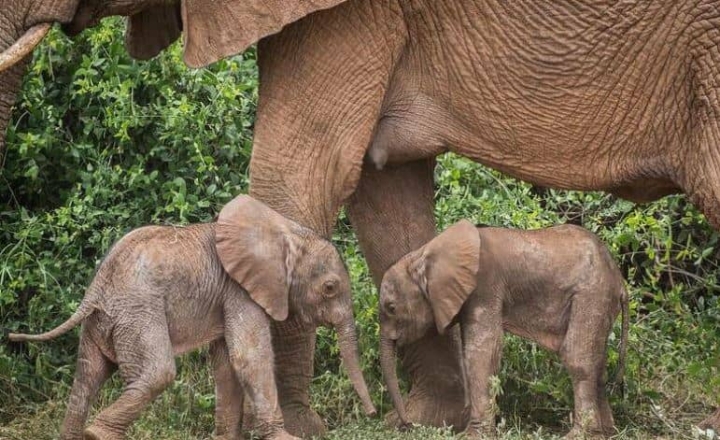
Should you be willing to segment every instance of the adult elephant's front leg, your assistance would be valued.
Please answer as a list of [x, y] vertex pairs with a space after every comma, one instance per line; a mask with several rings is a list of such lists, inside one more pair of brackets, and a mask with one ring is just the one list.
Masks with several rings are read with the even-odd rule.
[[286, 430], [300, 437], [318, 436], [326, 432], [325, 424], [318, 414], [310, 408], [309, 396], [308, 391], [313, 374], [313, 359], [316, 337], [316, 330], [300, 328], [280, 322], [273, 325], [273, 346], [277, 373], [282, 375], [282, 380], [277, 381], [279, 394]]
[[[286, 430], [296, 436], [304, 438], [325, 435], [326, 429], [323, 419], [310, 407], [308, 390], [313, 376], [313, 359], [316, 337], [316, 330], [304, 328], [284, 322], [273, 322], [271, 327], [276, 376], [277, 380], [278, 394]], [[250, 431], [255, 428], [255, 420], [252, 408], [246, 399], [243, 414], [243, 430]]]
[[[349, 214], [375, 282], [379, 286], [384, 272], [402, 256], [426, 243], [435, 236], [433, 176], [434, 160], [424, 160], [378, 171], [369, 165], [363, 169], [360, 182], [348, 205]], [[462, 381], [455, 343], [452, 337], [432, 336], [404, 348], [400, 354], [404, 368], [410, 375], [412, 383], [406, 406], [410, 421], [426, 425], [438, 426], [451, 425], [460, 430], [465, 428], [464, 401]], [[397, 423], [394, 413], [389, 416], [390, 423]]]

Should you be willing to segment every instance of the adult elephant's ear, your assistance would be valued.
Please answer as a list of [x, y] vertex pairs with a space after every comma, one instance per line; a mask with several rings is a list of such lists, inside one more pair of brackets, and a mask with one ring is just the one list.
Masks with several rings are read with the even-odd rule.
[[226, 272], [248, 292], [251, 298], [265, 310], [267, 314], [275, 320], [282, 321], [288, 317], [288, 296], [294, 267], [298, 259], [301, 246], [301, 238], [293, 232], [301, 227], [250, 196], [240, 195], [228, 203], [219, 214], [215, 232], [215, 245], [217, 253]]
[[163, 4], [149, 7], [129, 17], [125, 37], [125, 43], [129, 54], [135, 59], [147, 60], [157, 55], [176, 40], [180, 35], [182, 28], [179, 4]]
[[418, 250], [415, 257], [408, 266], [409, 275], [420, 287], [425, 293], [433, 311], [438, 331], [442, 335], [458, 313], [469, 296], [476, 289], [479, 265], [480, 239], [476, 228], [468, 220], [462, 220], [447, 229]]
[[346, 0], [182, 0], [182, 17], [184, 29], [184, 41], [185, 47], [184, 60], [189, 67], [202, 67], [228, 56], [239, 53], [262, 38], [280, 31], [285, 26], [315, 11], [330, 8]]

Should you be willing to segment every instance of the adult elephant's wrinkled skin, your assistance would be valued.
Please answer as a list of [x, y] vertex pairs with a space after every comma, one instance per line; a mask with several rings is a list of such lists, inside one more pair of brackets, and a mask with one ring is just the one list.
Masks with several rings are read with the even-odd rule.
[[[608, 191], [634, 201], [649, 201], [678, 191], [687, 194], [716, 228], [720, 226], [720, 155], [718, 151], [720, 98], [720, 2], [704, 0], [612, 1], [582, 0], [413, 0], [281, 1], [204, 0], [172, 2], [82, 1], [71, 18], [55, 17], [73, 34], [108, 14], [130, 15], [128, 37], [129, 53], [142, 58], [154, 56], [185, 29], [185, 59], [195, 67], [239, 51], [258, 39], [261, 86], [251, 169], [251, 193], [288, 217], [329, 237], [339, 208], [346, 204], [376, 282], [392, 262], [434, 237], [432, 170], [435, 156], [450, 150], [518, 178], [548, 187]], [[418, 342], [400, 353], [413, 383], [406, 407], [411, 421], [436, 425], [448, 423], [461, 427], [462, 388], [453, 343], [446, 337]], [[313, 334], [277, 328], [281, 396], [290, 432], [318, 433], [323, 424], [308, 407], [307, 391], [312, 372]], [[38, 19], [21, 22], [3, 20], [1, 41], [9, 43]], [[720, 429], [719, 411], [700, 425]]]

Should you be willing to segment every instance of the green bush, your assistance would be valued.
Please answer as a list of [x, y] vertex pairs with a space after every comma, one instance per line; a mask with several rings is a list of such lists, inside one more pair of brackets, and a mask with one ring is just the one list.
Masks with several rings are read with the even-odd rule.
[[[36, 54], [8, 134], [8, 153], [0, 180], [0, 222], [0, 322], [10, 330], [38, 331], [58, 325], [76, 308], [96, 266], [111, 244], [131, 229], [147, 223], [183, 224], [210, 220], [220, 207], [236, 193], [246, 191], [254, 112], [257, 99], [257, 78], [254, 51], [219, 63], [209, 70], [188, 71], [179, 60], [178, 46], [149, 63], [131, 62], [123, 45], [118, 21], [110, 21], [72, 42], [54, 31]], [[0, 420], [12, 417], [14, 405], [42, 400], [69, 385], [74, 364], [76, 337], [64, 337], [50, 344], [19, 345], [0, 342], [0, 399], [12, 405], [0, 405]]]
[[[231, 196], [247, 190], [247, 174], [257, 93], [257, 76], [254, 51], [222, 61], [203, 71], [184, 68], [177, 44], [151, 62], [131, 62], [123, 46], [120, 22], [111, 20], [71, 42], [54, 30], [35, 55], [8, 134], [8, 153], [0, 177], [0, 322], [5, 330], [42, 331], [61, 323], [75, 310], [99, 261], [114, 241], [131, 229], [144, 224], [182, 224], [210, 220]], [[616, 393], [612, 401], [620, 427], [626, 427], [629, 438], [690, 434], [689, 427], [715, 406], [720, 384], [717, 235], [681, 196], [638, 207], [605, 194], [548, 190], [515, 181], [455, 155], [440, 157], [436, 171], [436, 213], [441, 230], [462, 217], [477, 223], [532, 229], [567, 222], [580, 224], [599, 234], [611, 249], [627, 278], [632, 298], [632, 324], [624, 399]], [[47, 344], [14, 344], [0, 338], [0, 438], [54, 438], [74, 369], [78, 331]], [[501, 376], [503, 388], [500, 403], [508, 438], [541, 438], [522, 431], [542, 425], [551, 431], [566, 428], [572, 403], [571, 385], [557, 358], [518, 338], [507, 337]], [[184, 357], [179, 363], [179, 378], [134, 428], [133, 438], [205, 438], [212, 429], [213, 387], [203, 350]], [[347, 218], [341, 214], [334, 238], [342, 252], [351, 274], [364, 363], [376, 401], [388, 410], [377, 359], [377, 295]], [[359, 404], [340, 368], [333, 332], [319, 330], [312, 404], [334, 427], [362, 419]], [[331, 438], [365, 438], [386, 436], [376, 422], [341, 429]], [[103, 405], [116, 397], [121, 383], [115, 378], [100, 398]], [[610, 342], [610, 372], [617, 362], [617, 335]], [[447, 433], [428, 434], [445, 439]]]

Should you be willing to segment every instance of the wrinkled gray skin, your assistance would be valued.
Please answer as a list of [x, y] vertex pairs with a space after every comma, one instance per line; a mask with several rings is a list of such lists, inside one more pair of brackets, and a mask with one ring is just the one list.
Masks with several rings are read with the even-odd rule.
[[[184, 30], [186, 62], [196, 67], [240, 51], [257, 39], [261, 82], [251, 168], [251, 193], [284, 215], [328, 238], [341, 206], [346, 205], [376, 283], [395, 261], [435, 236], [432, 169], [434, 157], [449, 150], [521, 179], [552, 188], [608, 191], [631, 200], [649, 201], [677, 191], [686, 194], [716, 229], [720, 226], [720, 67], [720, 10], [717, 0], [386, 0], [329, 0], [272, 2], [264, 0], [194, 0], [181, 3], [202, 13], [181, 15], [179, 3], [166, 0], [83, 0], [77, 9], [76, 1], [5, 0], [14, 6], [0, 11], [0, 42], [6, 44], [38, 20], [41, 4], [73, 34], [108, 14], [131, 15], [128, 50], [139, 59], [151, 57], [180, 35], [180, 19]], [[461, 427], [462, 382], [451, 337], [433, 336], [407, 347], [400, 353], [413, 385], [407, 401], [408, 416], [415, 422], [434, 425], [448, 423]], [[322, 421], [310, 410], [307, 392], [312, 375], [313, 333], [274, 328], [281, 403], [290, 432], [321, 433]], [[699, 424], [720, 431], [720, 409]], [[0, 107], [0, 121], [7, 118], [8, 104]], [[19, 81], [3, 81], [0, 87], [10, 87]], [[5, 89], [4, 103], [15, 90]], [[282, 3], [282, 14], [271, 8]]]
[[[62, 440], [99, 439], [121, 439], [130, 425], [147, 405], [174, 381], [175, 375], [174, 357], [210, 343], [216, 382], [216, 436], [225, 439], [240, 439], [240, 421], [243, 409], [243, 394], [248, 395], [259, 435], [274, 439], [297, 439], [285, 431], [275, 383], [270, 317], [276, 310], [265, 309], [255, 301], [258, 292], [244, 290], [223, 267], [225, 259], [217, 252], [214, 241], [219, 224], [211, 223], [186, 227], [150, 226], [135, 230], [121, 239], [106, 256], [76, 313], [61, 326], [43, 335], [9, 335], [12, 340], [44, 341], [58, 336], [83, 321], [76, 374], [61, 434]], [[243, 244], [263, 251], [252, 255], [259, 265], [272, 266], [278, 258], [288, 269], [287, 318], [281, 325], [314, 330], [318, 324], [337, 328], [341, 356], [368, 413], [374, 412], [365, 383], [360, 372], [349, 282], [342, 260], [333, 245], [310, 231], [279, 217], [250, 214], [246, 220], [242, 210], [269, 209], [246, 197], [238, 211], [237, 233], [249, 235]], [[88, 428], [84, 428], [89, 409], [101, 386], [117, 366], [125, 384], [124, 392], [111, 406], [103, 410]], [[271, 224], [272, 228], [290, 230], [274, 236], [258, 233], [257, 221]], [[285, 240], [286, 255], [274, 255], [272, 240]], [[240, 254], [246, 251], [231, 243]]]
[[466, 220], [451, 227], [424, 246], [400, 259], [383, 277], [380, 295], [381, 344], [381, 364], [391, 397], [401, 418], [407, 419], [395, 371], [395, 348], [418, 340], [429, 333], [443, 333], [457, 321], [462, 337], [462, 355], [466, 371], [466, 395], [469, 402], [469, 420], [466, 432], [472, 437], [495, 436], [495, 403], [490, 391], [490, 378], [498, 372], [502, 349], [503, 330], [534, 341], [543, 347], [559, 354], [572, 379], [575, 405], [572, 430], [565, 438], [578, 438], [610, 436], [615, 433], [613, 418], [605, 393], [606, 342], [614, 321], [622, 308], [623, 316], [618, 382], [623, 372], [628, 326], [628, 302], [621, 274], [608, 250], [597, 237], [583, 228], [567, 225], [531, 231], [496, 228], [476, 228]]

